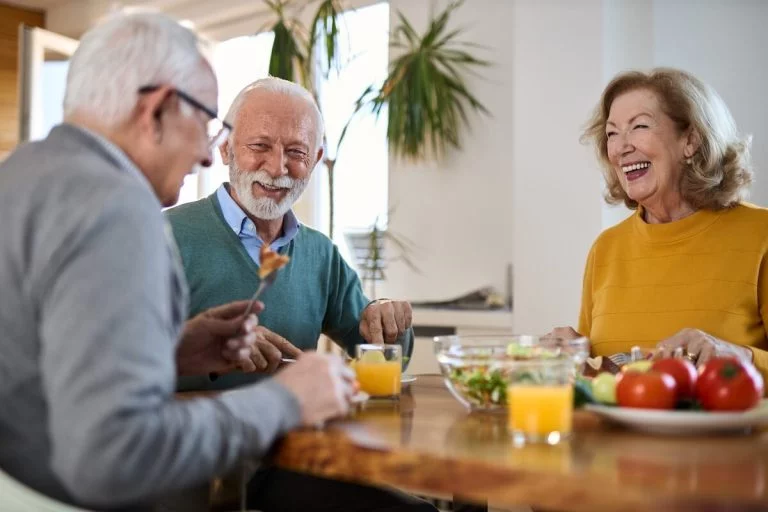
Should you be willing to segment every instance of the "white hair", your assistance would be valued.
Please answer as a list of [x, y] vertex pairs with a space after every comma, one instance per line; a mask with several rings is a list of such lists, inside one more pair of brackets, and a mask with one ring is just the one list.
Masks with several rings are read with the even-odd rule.
[[215, 84], [215, 79], [200, 50], [198, 38], [194, 33], [166, 15], [150, 12], [137, 12], [129, 14], [121, 13], [110, 16], [85, 34], [70, 62], [63, 107], [65, 118], [77, 112], [95, 115], [107, 126], [116, 126], [128, 119], [136, 104], [139, 87], [150, 85], [169, 85], [194, 94]]
[[295, 83], [279, 78], [270, 76], [255, 81], [248, 85], [240, 91], [233, 101], [224, 119], [234, 126], [234, 121], [242, 106], [246, 98], [252, 91], [261, 90], [277, 93], [303, 100], [311, 106], [315, 116], [316, 142], [317, 149], [322, 146], [324, 131], [324, 122], [320, 111], [315, 99], [312, 94], [303, 87]]

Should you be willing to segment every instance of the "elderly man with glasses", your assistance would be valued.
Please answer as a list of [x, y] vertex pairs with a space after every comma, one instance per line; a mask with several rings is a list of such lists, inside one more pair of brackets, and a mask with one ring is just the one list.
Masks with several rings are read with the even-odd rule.
[[183, 178], [197, 165], [210, 166], [212, 152], [228, 136], [228, 127], [216, 117], [217, 82], [210, 66], [201, 55], [195, 35], [162, 14], [118, 15], [86, 33], [70, 63], [64, 103], [65, 120], [43, 140], [19, 146], [0, 166], [0, 379], [0, 469], [33, 489], [62, 502], [99, 509], [143, 506], [159, 497], [202, 484], [264, 454], [277, 437], [299, 425], [315, 425], [348, 412], [355, 377], [339, 358], [303, 353], [291, 367], [262, 383], [205, 399], [177, 401], [174, 397], [177, 376], [254, 368], [250, 356], [255, 340], [256, 316], [245, 319], [246, 301], [227, 304], [187, 319], [187, 287], [176, 248], [160, 208], [176, 203]]

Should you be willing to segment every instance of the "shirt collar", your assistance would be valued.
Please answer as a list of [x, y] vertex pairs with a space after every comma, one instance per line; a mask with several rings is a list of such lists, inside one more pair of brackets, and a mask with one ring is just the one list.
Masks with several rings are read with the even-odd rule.
[[[263, 242], [258, 235], [254, 224], [239, 205], [234, 200], [227, 189], [228, 183], [224, 183], [217, 189], [216, 194], [222, 213], [227, 224], [240, 238], [255, 238], [260, 247]], [[282, 230], [280, 236], [270, 245], [274, 249], [278, 249], [286, 245], [295, 238], [299, 231], [300, 222], [291, 208], [284, 216]]]
[[98, 144], [108, 155], [114, 159], [119, 167], [132, 175], [155, 196], [158, 196], [147, 178], [125, 152], [105, 137], [93, 131], [82, 126], [69, 123], [65, 123], [67, 126], [80, 132]]

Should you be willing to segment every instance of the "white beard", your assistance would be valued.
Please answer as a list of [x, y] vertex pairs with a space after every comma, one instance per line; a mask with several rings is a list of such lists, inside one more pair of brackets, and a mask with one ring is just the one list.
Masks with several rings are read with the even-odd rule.
[[[299, 198], [309, 183], [309, 177], [302, 179], [295, 179], [288, 176], [283, 176], [273, 179], [268, 172], [261, 170], [254, 172], [248, 172], [237, 169], [234, 159], [230, 159], [230, 180], [231, 186], [235, 192], [240, 203], [249, 213], [259, 219], [270, 220], [278, 219], [285, 215]], [[269, 197], [256, 198], [253, 194], [253, 187], [255, 183], [289, 189], [284, 198], [279, 202]]]

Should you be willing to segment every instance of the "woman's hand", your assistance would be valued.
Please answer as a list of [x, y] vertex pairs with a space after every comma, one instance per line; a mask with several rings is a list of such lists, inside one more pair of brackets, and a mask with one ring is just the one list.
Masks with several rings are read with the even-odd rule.
[[568, 326], [569, 327], [556, 327], [550, 332], [543, 336], [546, 338], [555, 338], [567, 341], [576, 339], [584, 337], [584, 336], [576, 331], [572, 327]]
[[683, 355], [699, 366], [716, 357], [734, 357], [742, 361], [751, 363], [753, 355], [749, 348], [724, 341], [698, 329], [686, 328], [669, 338], [657, 343], [654, 359], [673, 357], [675, 352], [679, 348], [683, 348]]

